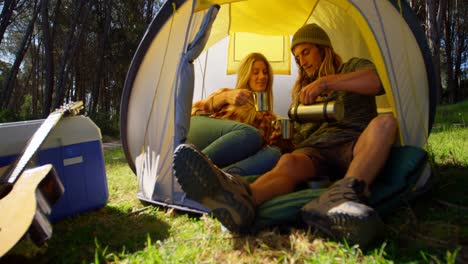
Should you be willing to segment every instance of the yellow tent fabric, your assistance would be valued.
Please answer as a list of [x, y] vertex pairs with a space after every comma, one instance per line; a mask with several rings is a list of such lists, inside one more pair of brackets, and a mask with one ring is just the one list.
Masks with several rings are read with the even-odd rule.
[[[403, 76], [413, 76], [414, 74], [404, 74], [400, 75], [395, 71], [415, 71], [415, 75], [422, 76], [418, 71], [422, 68], [421, 54], [413, 39], [408, 39], [408, 28], [404, 20], [391, 19], [392, 23], [383, 24], [379, 21], [389, 16], [400, 16], [398, 10], [387, 7], [391, 5], [388, 1], [380, 1], [360, 0], [363, 2], [344, 0], [299, 0], [287, 3], [283, 0], [249, 0], [224, 3], [219, 2], [221, 8], [211, 30], [210, 37], [206, 46], [207, 48], [229, 36], [229, 47], [227, 55], [227, 74], [235, 74], [240, 59], [248, 53], [256, 51], [265, 54], [272, 63], [275, 74], [291, 74], [290, 69], [292, 62], [289, 43], [291, 36], [298, 28], [307, 23], [317, 23], [328, 32], [335, 50], [345, 61], [353, 57], [360, 57], [372, 60], [375, 64], [386, 94], [377, 99], [379, 108], [390, 110], [400, 121], [409, 124], [417, 120], [420, 126], [427, 132], [427, 112], [414, 112], [408, 113], [403, 109], [408, 109], [410, 102], [422, 105], [416, 109], [425, 109], [427, 95], [417, 96], [416, 90], [418, 85], [412, 78], [402, 81], [397, 79]], [[406, 144], [413, 142], [420, 145], [427, 141], [427, 133], [422, 137], [416, 128], [410, 134], [400, 130], [400, 144]], [[415, 62], [410, 61], [403, 67], [389, 68], [390, 58], [396, 56], [400, 58], [406, 56], [414, 56]], [[389, 32], [393, 35], [402, 35], [398, 42], [389, 43], [381, 32]], [[417, 53], [410, 54], [409, 50], [413, 50]], [[406, 86], [405, 91], [398, 87]], [[393, 47], [400, 46], [401, 51]], [[395, 91], [402, 94], [395, 95]], [[395, 96], [401, 97], [398, 101]]]
[[[213, 29], [219, 28], [220, 23], [226, 20], [220, 17], [229, 16], [231, 21], [229, 25], [230, 29], [229, 33], [236, 32], [255, 32], [264, 35], [290, 35], [294, 33], [296, 29], [303, 25], [308, 19], [318, 0], [296, 0], [292, 2], [288, 2], [284, 0], [236, 0], [197, 0], [196, 5], [195, 12], [201, 11], [207, 8], [212, 4], [223, 5], [213, 26]], [[282, 21], [279, 25], [278, 20]], [[275, 25], [273, 28], [271, 25]]]
[[[242, 32], [238, 32], [230, 35], [228, 54], [227, 74], [233, 74], [237, 73], [237, 70], [242, 59], [251, 52], [258, 52], [263, 54], [269, 61], [275, 74], [285, 74], [289, 75], [291, 66], [290, 63], [290, 36], [271, 36]], [[264, 44], [268, 42], [268, 45]]]
[[[275, 111], [280, 104], [289, 105], [291, 99], [290, 90], [294, 83], [297, 72], [289, 47], [291, 35], [301, 26], [307, 23], [318, 23], [328, 34], [335, 50], [345, 61], [355, 56], [369, 59], [374, 62], [387, 96], [377, 97], [378, 107], [390, 109], [398, 121], [400, 132], [400, 144], [421, 147], [426, 144], [429, 131], [428, 122], [434, 116], [431, 101], [437, 84], [432, 84], [430, 61], [422, 41], [418, 28], [406, 21], [403, 12], [395, 4], [395, 0], [248, 0], [244, 1], [214, 0], [168, 0], [153, 21], [138, 48], [127, 75], [121, 105], [121, 136], [126, 157], [134, 171], [138, 160], [145, 159], [149, 165], [138, 173], [140, 188], [139, 197], [148, 201], [176, 207], [180, 206], [203, 212], [207, 210], [187, 199], [172, 175], [172, 152], [189, 126], [186, 116], [190, 115], [190, 102], [199, 83], [202, 89], [212, 83], [214, 89], [219, 89], [223, 84], [220, 79], [236, 80], [234, 75], [226, 75], [224, 71], [226, 64], [235, 65], [247, 52], [260, 51], [273, 61], [290, 62], [291, 75], [275, 75], [274, 86], [275, 93], [274, 102]], [[205, 53], [193, 61], [194, 73], [180, 66], [179, 61], [186, 56], [189, 44], [193, 41], [202, 24], [206, 9], [214, 3], [221, 6], [207, 37]], [[430, 175], [430, 166], [426, 164], [419, 182], [420, 187]], [[222, 46], [222, 53], [213, 52]], [[230, 41], [230, 48], [225, 48]], [[213, 92], [206, 89], [206, 94]]]
[[[306, 23], [317, 1], [310, 1], [302, 0], [296, 1], [284, 9], [284, 0], [271, 0], [266, 2], [257, 0], [251, 0], [247, 1], [210, 1], [213, 3], [223, 5], [213, 26], [210, 39], [207, 46], [217, 42], [228, 34], [231, 36], [229, 46], [227, 74], [234, 74], [239, 64], [239, 57], [242, 57], [251, 52], [261, 52], [272, 62], [272, 66], [275, 74], [290, 74], [291, 57], [290, 56], [290, 36], [300, 27]], [[281, 19], [281, 24], [276, 23]]]
[[[285, 9], [285, 0], [271, 0], [267, 1], [253, 0], [248, 1], [243, 1], [230, 4], [231, 8], [231, 19], [230, 32], [254, 32], [264, 35], [291, 35], [300, 27], [306, 23], [317, 2], [316, 0], [298, 0], [290, 2]], [[259, 10], [261, 10], [261, 19], [259, 19]], [[281, 20], [281, 24], [277, 22]]]
[[245, 0], [197, 0], [195, 4], [195, 7], [194, 11], [197, 12], [208, 9], [211, 5], [216, 5], [214, 4], [221, 5], [229, 3], [243, 1], [247, 1]]

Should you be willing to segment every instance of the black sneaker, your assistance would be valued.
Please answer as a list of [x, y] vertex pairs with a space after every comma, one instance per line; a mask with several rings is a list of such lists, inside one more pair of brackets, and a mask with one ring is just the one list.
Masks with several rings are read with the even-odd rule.
[[174, 154], [174, 162], [173, 167], [175, 176], [188, 198], [195, 200], [211, 210], [212, 215], [216, 218], [227, 228], [231, 231], [241, 233], [248, 232], [250, 226], [254, 220], [255, 214], [255, 208], [251, 191], [249, 185], [244, 179], [239, 176], [234, 176], [226, 173], [217, 167], [201, 152], [197, 150], [195, 146], [188, 144], [182, 144], [177, 147]]
[[301, 214], [302, 218], [308, 225], [313, 226], [330, 238], [337, 240], [345, 240], [351, 245], [358, 244], [362, 247], [367, 247], [378, 235], [383, 228], [383, 223], [378, 214], [374, 209], [364, 204], [364, 193], [366, 185], [364, 181], [355, 178], [349, 177], [335, 182], [332, 186], [319, 197], [306, 204], [301, 210]]

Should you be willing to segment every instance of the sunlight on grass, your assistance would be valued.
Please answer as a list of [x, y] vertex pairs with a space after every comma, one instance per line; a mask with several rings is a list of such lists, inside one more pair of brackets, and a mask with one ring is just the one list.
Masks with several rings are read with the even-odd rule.
[[451, 127], [445, 127], [443, 130], [431, 133], [429, 140], [429, 145], [430, 149], [433, 153], [436, 163], [442, 166], [451, 165], [468, 167], [468, 128]]
[[439, 106], [437, 108], [437, 112], [435, 117], [435, 121], [434, 123], [438, 126], [443, 126], [457, 124], [468, 124], [468, 100], [465, 100], [456, 104]]
[[426, 199], [419, 199], [395, 211], [393, 215], [386, 219], [385, 239], [367, 252], [358, 247], [329, 241], [320, 238], [314, 233], [304, 229], [266, 230], [253, 236], [240, 236], [227, 232], [218, 221], [206, 215], [198, 215], [142, 203], [135, 197], [138, 190], [137, 177], [129, 167], [122, 148], [105, 151], [106, 174], [108, 182], [109, 200], [105, 207], [64, 219], [54, 224], [54, 234], [46, 246], [38, 248], [28, 240], [24, 240], [15, 247], [12, 254], [22, 258], [11, 263], [280, 263], [432, 263], [456, 263], [458, 255], [467, 254], [465, 248], [461, 248], [462, 238], [468, 237], [468, 220], [466, 204], [468, 200], [466, 193], [468, 182], [466, 173], [468, 166], [468, 127], [464, 126], [468, 103], [438, 108], [437, 121], [429, 138], [427, 149], [436, 166], [437, 173], [441, 175], [441, 180]]
[[[377, 250], [366, 255], [357, 247], [352, 247], [319, 239], [305, 230], [294, 230], [288, 235], [282, 235], [275, 231], [266, 231], [254, 236], [240, 237], [224, 231], [220, 223], [207, 215], [192, 215], [166, 208], [151, 207], [138, 214], [143, 215], [151, 214], [157, 221], [167, 224], [167, 234], [158, 239], [156, 234], [148, 233], [144, 242], [145, 246], [137, 251], [128, 250], [123, 247], [119, 250], [114, 249], [101, 242], [95, 249], [98, 258], [105, 262], [146, 263], [289, 263], [296, 262], [319, 263], [392, 263], [384, 258], [384, 250]], [[135, 196], [137, 189], [136, 177], [130, 169], [123, 158], [123, 152], [119, 149], [106, 153], [106, 166], [109, 183], [110, 198], [108, 206], [126, 212], [143, 207]], [[134, 227], [128, 227], [130, 232]]]
[[[167, 235], [159, 236], [148, 231], [143, 249], [136, 251], [129, 250], [129, 236], [124, 240], [127, 245], [118, 249], [111, 245], [105, 244], [100, 240], [108, 241], [108, 239], [98, 238], [95, 251], [99, 259], [106, 262], [145, 263], [278, 263], [284, 262], [331, 263], [392, 263], [385, 260], [382, 251], [365, 256], [358, 247], [348, 247], [344, 245], [332, 242], [328, 243], [303, 230], [297, 230], [288, 235], [281, 235], [276, 231], [267, 231], [251, 237], [239, 237], [224, 231], [220, 223], [208, 216], [192, 215], [166, 208], [152, 207], [140, 212], [139, 215], [151, 215], [160, 222], [167, 224]], [[113, 208], [127, 214], [143, 207], [136, 197], [137, 185], [136, 177], [128, 166], [121, 149], [108, 151], [105, 155], [110, 197], [107, 207]], [[132, 226], [129, 230], [137, 226]]]
[[136, 197], [136, 193], [138, 188], [136, 176], [130, 168], [121, 149], [109, 151], [105, 154], [106, 170], [108, 181], [108, 186], [110, 195], [108, 205], [113, 206], [129, 208], [137, 207], [141, 207], [141, 204]]
[[[163, 216], [171, 224], [170, 235], [164, 240], [147, 242], [145, 249], [136, 253], [119, 256], [127, 263], [248, 263], [395, 263], [388, 259], [387, 251], [392, 253], [390, 259], [400, 259], [400, 252], [394, 251], [396, 244], [388, 245], [384, 243], [369, 252], [363, 253], [359, 248], [322, 240], [304, 230], [293, 230], [288, 234], [282, 234], [275, 230], [265, 231], [255, 236], [249, 237], [236, 237], [229, 233], [223, 233], [221, 225], [215, 220], [207, 216], [192, 218], [183, 213], [177, 214], [170, 213]], [[466, 108], [464, 102], [461, 107], [458, 105], [439, 109], [442, 114], [438, 113], [436, 120], [440, 120], [429, 139], [428, 148], [436, 163], [440, 166], [468, 167], [468, 129], [462, 126], [454, 125], [466, 122]], [[457, 226], [429, 217], [428, 220], [421, 219], [417, 231], [434, 237], [432, 242], [424, 237], [413, 237], [411, 230], [402, 229], [408, 234], [405, 238], [413, 242], [416, 249], [430, 245], [438, 240], [450, 240], [463, 234], [458, 231]], [[438, 255], [424, 250], [413, 251], [409, 247], [405, 254], [418, 254], [412, 257], [408, 256], [401, 259], [407, 259], [406, 263], [418, 263], [417, 259], [429, 262], [444, 263], [444, 256], [448, 263], [454, 263], [455, 256], [459, 253], [459, 249], [442, 251]], [[464, 217], [456, 212], [447, 212], [444, 219], [458, 219], [465, 222]], [[449, 227], [452, 237], [446, 232]], [[415, 213], [410, 209], [409, 214]]]
[[[295, 263], [395, 263], [391, 259], [399, 255], [393, 251], [395, 244], [390, 247], [384, 243], [368, 252], [364, 252], [358, 247], [350, 247], [344, 244], [325, 241], [304, 230], [293, 230], [288, 234], [282, 234], [276, 230], [265, 231], [255, 236], [239, 237], [224, 231], [219, 222], [206, 215], [201, 216], [188, 214], [171, 209], [158, 207], [152, 207], [146, 211], [141, 211], [141, 215], [152, 214], [158, 221], [167, 224], [167, 234], [158, 239], [156, 234], [147, 234], [144, 247], [136, 251], [122, 249], [118, 251], [114, 250], [106, 251], [104, 245], [96, 249], [98, 256], [106, 262], [143, 263]], [[136, 177], [126, 163], [121, 150], [116, 150], [106, 154], [106, 165], [109, 181], [109, 189], [111, 194], [109, 205], [125, 211], [130, 211], [143, 206], [135, 197], [137, 189]], [[467, 129], [450, 126], [431, 134], [428, 142], [437, 163], [449, 165], [467, 166], [468, 162], [466, 151]], [[438, 255], [424, 251], [419, 251], [419, 258], [443, 263], [443, 254], [453, 258], [457, 251], [448, 250]], [[441, 226], [435, 219], [419, 223], [430, 230], [435, 237], [437, 230], [430, 227], [435, 223]], [[387, 251], [392, 252], [393, 257], [388, 259]], [[420, 240], [419, 247], [428, 241]]]
[[[302, 230], [294, 230], [288, 235], [280, 235], [274, 231], [263, 232], [254, 237], [237, 237], [230, 234], [219, 234], [214, 230], [203, 230], [207, 232], [204, 236], [200, 231], [193, 233], [192, 239], [181, 239], [175, 234], [163, 242], [159, 241], [148, 243], [145, 249], [137, 254], [126, 256], [125, 263], [318, 263], [393, 263], [384, 259], [384, 250], [377, 250], [368, 256], [364, 255], [358, 247], [350, 247], [332, 242], [326, 242], [320, 239], [315, 239], [313, 235], [307, 233]], [[213, 220], [201, 219], [205, 222]]]

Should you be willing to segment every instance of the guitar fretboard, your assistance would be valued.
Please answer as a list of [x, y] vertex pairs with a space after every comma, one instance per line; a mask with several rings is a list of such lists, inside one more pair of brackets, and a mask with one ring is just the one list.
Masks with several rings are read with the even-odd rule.
[[50, 114], [47, 118], [36, 131], [26, 146], [20, 159], [12, 165], [13, 170], [9, 173], [2, 176], [0, 183], [5, 183], [14, 184], [18, 178], [24, 170], [31, 159], [36, 152], [44, 142], [47, 137], [52, 129], [58, 122], [63, 115], [63, 112], [57, 112]]

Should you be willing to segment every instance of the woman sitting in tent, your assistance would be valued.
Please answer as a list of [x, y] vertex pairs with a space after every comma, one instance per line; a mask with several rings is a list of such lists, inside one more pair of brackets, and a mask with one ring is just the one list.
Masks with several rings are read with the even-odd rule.
[[256, 111], [252, 92], [267, 92], [271, 102], [273, 101], [272, 88], [273, 79], [272, 68], [265, 56], [259, 53], [251, 53], [244, 58], [240, 65], [235, 89], [221, 88], [205, 99], [195, 102], [192, 107], [192, 116], [189, 130], [186, 141], [195, 145], [219, 167], [230, 173], [241, 175], [261, 174], [271, 169], [279, 159], [281, 153], [278, 148], [266, 145], [271, 142], [269, 137], [273, 131], [272, 121], [276, 120], [275, 114], [271, 111]]

